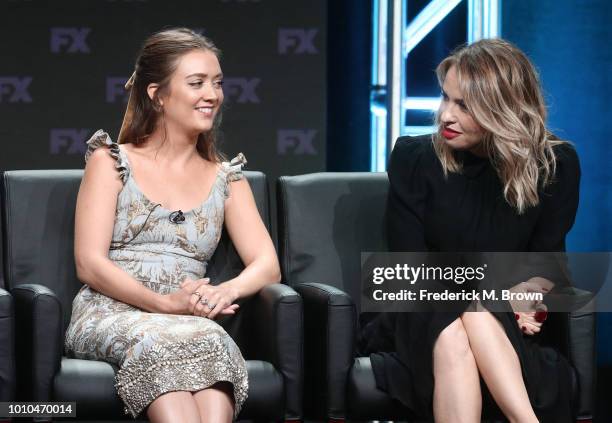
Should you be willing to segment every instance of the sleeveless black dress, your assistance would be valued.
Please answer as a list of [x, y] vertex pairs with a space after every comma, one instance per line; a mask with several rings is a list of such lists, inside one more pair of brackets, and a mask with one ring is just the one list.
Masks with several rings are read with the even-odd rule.
[[[554, 146], [557, 167], [553, 183], [541, 191], [540, 204], [519, 216], [504, 199], [500, 180], [489, 160], [464, 151], [458, 154], [464, 166], [462, 174], [452, 173], [445, 179], [441, 165], [434, 151], [431, 136], [401, 137], [396, 143], [390, 159], [388, 173], [390, 188], [387, 210], [388, 236], [391, 251], [438, 251], [442, 252], [481, 251], [534, 251], [538, 252], [565, 251], [565, 236], [573, 225], [578, 203], [580, 169], [576, 152], [570, 144]], [[404, 313], [362, 314], [359, 341], [359, 355], [370, 355], [378, 387], [403, 404], [416, 416], [431, 418], [433, 414], [433, 391], [434, 387], [432, 355], [434, 344], [441, 331], [461, 315], [457, 313]], [[550, 313], [539, 334], [528, 336], [522, 334], [512, 313], [493, 313], [501, 323], [520, 360], [523, 376], [531, 403], [540, 421], [560, 423], [572, 421], [573, 410], [572, 385], [572, 369], [566, 358], [567, 351], [560, 351], [550, 345], [566, 345], [566, 313]], [[483, 416], [493, 416], [501, 414], [481, 379], [483, 398]]]

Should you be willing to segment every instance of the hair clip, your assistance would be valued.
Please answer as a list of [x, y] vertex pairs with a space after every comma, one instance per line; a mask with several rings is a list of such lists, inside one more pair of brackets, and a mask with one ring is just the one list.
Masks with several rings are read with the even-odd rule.
[[135, 79], [136, 75], [136, 71], [135, 70], [125, 84], [125, 89], [127, 90], [131, 89], [134, 84]]

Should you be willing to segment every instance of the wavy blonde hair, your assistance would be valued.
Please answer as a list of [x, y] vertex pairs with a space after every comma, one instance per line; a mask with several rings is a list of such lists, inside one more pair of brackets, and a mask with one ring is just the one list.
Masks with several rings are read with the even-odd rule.
[[[503, 184], [503, 193], [507, 202], [521, 214], [528, 208], [539, 203], [539, 188], [545, 186], [551, 182], [556, 170], [556, 159], [552, 146], [566, 142], [558, 139], [546, 129], [546, 109], [537, 72], [525, 54], [509, 42], [499, 39], [484, 39], [458, 49], [440, 63], [436, 70], [439, 83], [441, 87], [451, 66], [455, 68], [460, 91], [467, 109], [475, 121], [484, 130], [483, 145]], [[441, 134], [440, 111], [436, 116], [437, 133], [433, 137], [434, 147], [445, 173], [462, 171], [462, 163], [458, 161], [454, 151], [445, 141]]]

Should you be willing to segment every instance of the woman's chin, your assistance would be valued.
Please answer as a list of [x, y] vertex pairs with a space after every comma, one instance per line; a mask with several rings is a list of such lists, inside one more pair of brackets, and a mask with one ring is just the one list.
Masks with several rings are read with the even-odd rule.
[[451, 148], [455, 150], [465, 150], [470, 148], [470, 146], [466, 143], [461, 140], [461, 136], [452, 139], [444, 138], [444, 139], [447, 145]]
[[200, 135], [200, 134], [209, 132], [212, 128], [212, 123], [208, 124], [204, 124], [200, 123], [198, 125], [194, 125], [190, 130], [189, 132], [196, 135]]
[[448, 146], [454, 150], [461, 151], [475, 151], [479, 150], [478, 145], [479, 147], [480, 142], [470, 142], [465, 140], [463, 136], [459, 136], [455, 138], [451, 139], [445, 138], [445, 141]]

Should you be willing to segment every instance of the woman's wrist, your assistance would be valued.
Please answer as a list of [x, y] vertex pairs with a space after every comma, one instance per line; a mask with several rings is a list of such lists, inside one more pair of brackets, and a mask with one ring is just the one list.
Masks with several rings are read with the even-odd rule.
[[160, 293], [154, 293], [155, 295], [154, 301], [153, 312], [161, 313], [166, 314], [173, 314], [172, 303], [168, 295], [158, 294]]
[[226, 288], [229, 289], [234, 302], [241, 298], [242, 298], [243, 294], [240, 285], [239, 280], [236, 278], [232, 279], [232, 280], [225, 282]]

